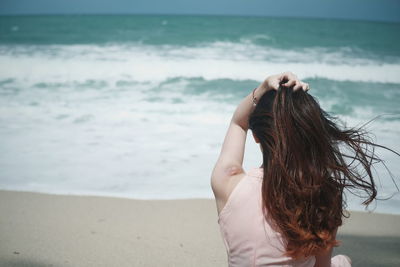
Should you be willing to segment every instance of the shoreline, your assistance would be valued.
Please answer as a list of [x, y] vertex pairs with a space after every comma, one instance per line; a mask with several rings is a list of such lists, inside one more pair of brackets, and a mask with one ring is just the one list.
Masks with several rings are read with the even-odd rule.
[[[0, 240], [0, 266], [156, 266], [227, 266], [226, 253], [219, 229], [214, 199], [142, 200], [114, 197], [59, 195], [40, 193], [0, 190]], [[400, 265], [400, 215], [385, 214], [350, 211], [350, 219], [344, 219], [344, 225], [339, 228], [337, 239], [342, 241], [342, 245], [334, 249], [334, 255], [339, 254], [350, 255], [354, 266], [393, 266]]]
[[[214, 198], [200, 197], [195, 197], [187, 198], [189, 197], [165, 198], [146, 198], [130, 197], [123, 195], [103, 194], [91, 193], [86, 194], [84, 193], [66, 193], [62, 191], [60, 192], [53, 192], [35, 191], [12, 189], [0, 189], [0, 193], [3, 192], [27, 193], [39, 194], [44, 195], [55, 196], [78, 197], [86, 198], [87, 197], [118, 199], [123, 199], [137, 201], [183, 201], [198, 200], [211, 201], [209, 200], [215, 201]], [[351, 214], [355, 213], [368, 214], [383, 215], [396, 216], [400, 216], [400, 208], [399, 213], [383, 212], [379, 211], [377, 212], [373, 211], [369, 211], [357, 209], [346, 209]]]

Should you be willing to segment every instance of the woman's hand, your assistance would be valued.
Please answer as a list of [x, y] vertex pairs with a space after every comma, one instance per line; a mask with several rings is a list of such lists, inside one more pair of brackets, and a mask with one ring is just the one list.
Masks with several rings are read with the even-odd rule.
[[278, 90], [281, 83], [281, 82], [285, 82], [282, 85], [286, 87], [292, 87], [293, 85], [293, 90], [295, 91], [301, 88], [305, 91], [307, 91], [310, 89], [308, 83], [305, 83], [299, 80], [296, 75], [291, 72], [285, 72], [283, 73], [269, 76], [261, 85], [262, 89], [266, 91], [273, 90]]

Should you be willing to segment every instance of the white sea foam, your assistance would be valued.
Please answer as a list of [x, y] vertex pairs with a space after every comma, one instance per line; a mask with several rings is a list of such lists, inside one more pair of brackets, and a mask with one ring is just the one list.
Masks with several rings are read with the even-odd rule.
[[306, 49], [301, 51], [281, 50], [240, 43], [236, 44], [218, 42], [198, 47], [134, 45], [123, 45], [97, 46], [93, 45], [49, 46], [38, 46], [0, 47], [0, 79], [22, 79], [30, 83], [36, 82], [84, 81], [89, 79], [115, 82], [123, 77], [142, 82], [164, 81], [169, 78], [178, 77], [201, 77], [208, 80], [217, 79], [252, 80], [262, 80], [266, 74], [290, 70], [296, 73], [302, 78], [324, 78], [341, 81], [353, 81], [395, 83], [400, 83], [400, 62], [394, 63], [386, 63], [366, 58], [350, 57], [348, 50], [331, 51], [322, 48]]
[[[58, 193], [120, 196], [149, 199], [212, 197], [209, 181], [210, 174], [217, 157], [231, 116], [237, 103], [224, 102], [204, 94], [190, 94], [191, 78], [245, 80], [261, 80], [268, 74], [290, 69], [302, 78], [319, 77], [342, 81], [385, 82], [400, 83], [400, 63], [382, 63], [372, 59], [348, 57], [349, 51], [329, 51], [319, 48], [300, 51], [289, 51], [273, 49], [264, 49], [244, 43], [211, 43], [200, 47], [150, 46], [136, 44], [99, 46], [91, 45], [49, 46], [0, 46], [0, 53], [0, 115], [0, 188]], [[374, 132], [385, 144], [398, 150], [399, 120], [385, 120], [375, 122]], [[261, 163], [259, 149], [249, 134], [244, 168], [254, 167]], [[373, 111], [363, 107], [355, 107], [357, 116], [342, 117], [352, 126], [374, 117]], [[393, 193], [389, 176], [383, 175], [383, 194]], [[386, 212], [400, 213], [393, 205], [393, 201], [379, 209]], [[400, 174], [399, 166], [388, 153], [389, 163], [395, 174]], [[321, 105], [325, 107], [335, 104], [323, 99]], [[352, 206], [355, 210], [361, 208], [356, 203]], [[171, 81], [175, 77], [182, 78]]]

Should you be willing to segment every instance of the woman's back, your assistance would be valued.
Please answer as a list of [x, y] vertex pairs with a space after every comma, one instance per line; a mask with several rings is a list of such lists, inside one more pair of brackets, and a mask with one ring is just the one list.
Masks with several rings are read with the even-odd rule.
[[[228, 199], [224, 207], [220, 212], [218, 221], [224, 242], [227, 250], [229, 266], [233, 267], [238, 266], [242, 267], [251, 266], [314, 266], [316, 261], [315, 256], [311, 256], [303, 260], [294, 260], [290, 257], [284, 256], [285, 250], [285, 242], [283, 237], [276, 229], [271, 221], [267, 221], [262, 211], [262, 202], [261, 189], [263, 176], [263, 172], [262, 168], [254, 168], [249, 171], [239, 182], [233, 190]], [[332, 266], [351, 266], [346, 257], [339, 255], [332, 258]]]
[[229, 259], [229, 266], [314, 266], [315, 261], [315, 257], [310, 257], [304, 261], [292, 261], [290, 257], [283, 256], [285, 249], [284, 241], [280, 233], [272, 229], [272, 224], [266, 221], [262, 212], [261, 185], [262, 185], [262, 169], [255, 168], [249, 171], [240, 181], [233, 190], [219, 216], [219, 221], [221, 232], [223, 236], [228, 253]]
[[[234, 113], [222, 146], [221, 152], [211, 176], [211, 183], [216, 200], [217, 209], [221, 210], [219, 222], [229, 257], [229, 266], [350, 266], [350, 260], [345, 256], [338, 256], [331, 258], [333, 248], [339, 245], [336, 235], [337, 230], [342, 224], [346, 203], [343, 194], [345, 189], [366, 193], [366, 199], [363, 203], [367, 205], [376, 199], [377, 193], [373, 176], [372, 165], [382, 161], [374, 153], [374, 147], [386, 148], [400, 156], [397, 152], [371, 142], [367, 132], [360, 128], [345, 128], [337, 120], [322, 109], [315, 98], [308, 94], [309, 85], [299, 80], [293, 73], [289, 72], [270, 76], [241, 101]], [[259, 144], [263, 160], [261, 169], [252, 170], [245, 176], [242, 165], [248, 129], [252, 131], [255, 142]]]

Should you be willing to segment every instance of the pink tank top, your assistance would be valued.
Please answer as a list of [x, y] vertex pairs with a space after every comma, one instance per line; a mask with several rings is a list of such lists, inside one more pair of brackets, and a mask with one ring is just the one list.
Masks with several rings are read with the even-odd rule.
[[[314, 266], [316, 257], [312, 256], [303, 260], [294, 260], [290, 257], [284, 256], [285, 250], [285, 243], [283, 237], [279, 232], [274, 230], [272, 221], [265, 220], [262, 210], [262, 201], [261, 190], [263, 175], [263, 168], [254, 168], [249, 171], [236, 186], [229, 197], [227, 203], [221, 211], [219, 215], [218, 221], [227, 252], [229, 267], [266, 266], [287, 266], [310, 267]], [[331, 259], [331, 266], [337, 267], [342, 266], [351, 266], [347, 258], [342, 255], [337, 255]]]

